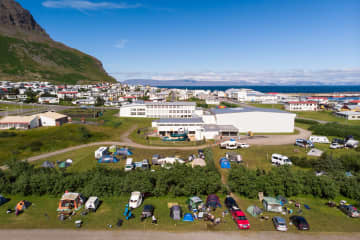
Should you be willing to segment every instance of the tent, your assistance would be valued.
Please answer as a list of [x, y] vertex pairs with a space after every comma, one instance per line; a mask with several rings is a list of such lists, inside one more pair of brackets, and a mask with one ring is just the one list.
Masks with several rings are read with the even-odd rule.
[[0, 196], [0, 206], [4, 204], [10, 200], [6, 198], [1, 195]]
[[189, 210], [198, 209], [199, 206], [202, 205], [203, 201], [198, 197], [196, 196], [194, 196], [190, 198], [187, 201], [187, 202], [189, 206]]
[[232, 168], [231, 167], [230, 162], [227, 158], [221, 158], [220, 160], [220, 164], [221, 168], [228, 169]]
[[221, 207], [221, 205], [220, 200], [218, 196], [214, 194], [209, 194], [211, 195], [208, 195], [206, 202], [206, 206], [209, 207], [214, 208]]
[[134, 154], [127, 148], [121, 148], [116, 151], [116, 155], [119, 155], [130, 156]]
[[62, 161], [63, 162], [58, 162], [58, 167], [61, 168], [66, 168], [67, 167], [66, 162]]
[[309, 156], [313, 156], [320, 157], [323, 153], [324, 152], [318, 149], [314, 148], [310, 150], [307, 154]]
[[281, 206], [282, 205], [288, 204], [288, 200], [284, 197], [280, 195], [279, 195], [275, 198], [281, 202]]
[[105, 155], [101, 157], [98, 161], [98, 163], [116, 163], [120, 161], [115, 157], [110, 155], [109, 155]]
[[170, 217], [174, 220], [181, 220], [182, 214], [182, 210], [180, 206], [179, 205], [175, 205], [171, 207], [170, 210]]
[[194, 222], [194, 218], [192, 214], [190, 213], [186, 213], [184, 216], [183, 221], [186, 222]]
[[110, 146], [108, 151], [113, 154], [114, 153], [117, 151], [117, 147], [115, 145], [111, 145], [113, 146]]
[[254, 205], [252, 205], [247, 208], [247, 212], [253, 216], [253, 217], [257, 217], [257, 216], [262, 214], [263, 211], [258, 207]]
[[206, 163], [204, 159], [200, 158], [195, 158], [192, 162], [191, 164], [193, 168], [196, 166], [205, 167], [206, 165]]
[[48, 161], [47, 161], [43, 162], [43, 164], [41, 166], [41, 167], [46, 168], [54, 168], [55, 167], [54, 164]]

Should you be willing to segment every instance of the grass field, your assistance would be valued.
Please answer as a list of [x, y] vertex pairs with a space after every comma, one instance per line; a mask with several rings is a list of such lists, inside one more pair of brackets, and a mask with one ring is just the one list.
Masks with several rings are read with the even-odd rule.
[[[57, 214], [56, 210], [60, 196], [46, 196], [7, 196], [12, 200], [0, 207], [1, 216], [0, 221], [0, 229], [44, 229], [48, 228], [55, 229], [75, 229], [74, 221], [81, 219], [83, 222], [83, 229], [102, 230], [109, 229], [108, 224], [114, 225], [112, 230], [142, 230], [165, 231], [238, 231], [229, 214], [225, 216], [224, 221], [217, 226], [213, 227], [204, 221], [198, 220], [192, 223], [172, 220], [169, 216], [169, 210], [167, 206], [169, 202], [180, 204], [184, 212], [188, 212], [186, 205], [186, 197], [151, 197], [146, 199], [140, 208], [133, 210], [134, 218], [129, 220], [125, 220], [123, 213], [125, 205], [128, 201], [129, 196], [101, 198], [102, 202], [97, 212], [90, 213], [86, 216], [74, 215], [71, 220], [68, 219], [63, 222], [57, 219]], [[348, 217], [336, 208], [330, 208], [325, 206], [326, 200], [318, 199], [306, 196], [291, 198], [303, 204], [307, 204], [312, 208], [309, 210], [302, 208], [302, 214], [308, 221], [312, 232], [360, 232], [360, 219], [353, 219]], [[280, 215], [272, 213], [264, 213], [263, 216], [269, 216], [270, 220], [264, 220], [260, 218], [256, 218], [245, 212], [251, 225], [251, 231], [275, 231], [270, 217]], [[151, 219], [147, 219], [141, 223], [140, 218], [142, 209], [145, 204], [152, 204], [155, 208], [155, 215], [158, 220], [158, 225], [151, 224]], [[32, 206], [28, 208], [25, 212], [18, 216], [14, 214], [5, 214], [6, 209], [10, 208], [13, 209], [18, 201], [24, 199], [32, 202]], [[246, 211], [247, 207], [254, 204], [261, 207], [260, 201], [243, 198], [240, 198], [239, 204], [240, 208]], [[216, 217], [221, 217], [224, 210], [224, 206], [213, 212]], [[119, 228], [115, 226], [119, 218], [124, 220], [123, 226]], [[299, 232], [293, 226], [289, 226], [289, 232]], [[226, 196], [219, 195], [222, 203]], [[202, 198], [205, 202], [206, 197], [202, 195]], [[287, 221], [288, 223], [288, 216], [284, 216]], [[291, 204], [290, 208], [295, 209]]]
[[[117, 163], [106, 164], [104, 163], [101, 164], [96, 162], [94, 155], [95, 150], [100, 146], [90, 147], [84, 148], [74, 151], [62, 154], [46, 159], [40, 160], [33, 163], [37, 166], [39, 166], [45, 161], [49, 161], [54, 163], [57, 161], [63, 161], [69, 158], [73, 160], [73, 164], [68, 169], [68, 171], [87, 171], [92, 169], [97, 166], [107, 167], [112, 168], [123, 168], [125, 165], [125, 159], [122, 159]], [[158, 150], [138, 149], [130, 148], [133, 153], [132, 158], [136, 161], [141, 161], [147, 159], [151, 162], [152, 155], [159, 154], [163, 157], [172, 156], [179, 156], [180, 158], [187, 159], [190, 154], [196, 153], [196, 151], [166, 150]]]
[[360, 121], [353, 120], [353, 121], [338, 117], [334, 116], [331, 111], [318, 111], [314, 112], [310, 111], [305, 111], [307, 112], [293, 112], [296, 113], [298, 117], [306, 118], [311, 119], [326, 121], [331, 122], [337, 122], [341, 124], [358, 125], [360, 125]]
[[[22, 108], [23, 109], [29, 109], [33, 108], [33, 106], [27, 105], [22, 105], [12, 104], [0, 103], [0, 109], [4, 111], [9, 110], [7, 111], [12, 111], [17, 110]], [[36, 110], [39, 107], [35, 107]]]
[[252, 103], [247, 104], [254, 107], [262, 108], [273, 109], [277, 109], [284, 110], [284, 105], [282, 104], [264, 104]]

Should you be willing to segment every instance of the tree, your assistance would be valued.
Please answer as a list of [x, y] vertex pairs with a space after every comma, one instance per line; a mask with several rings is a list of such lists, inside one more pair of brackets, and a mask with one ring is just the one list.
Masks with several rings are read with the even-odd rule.
[[104, 99], [99, 96], [96, 98], [95, 106], [103, 106], [105, 102]]

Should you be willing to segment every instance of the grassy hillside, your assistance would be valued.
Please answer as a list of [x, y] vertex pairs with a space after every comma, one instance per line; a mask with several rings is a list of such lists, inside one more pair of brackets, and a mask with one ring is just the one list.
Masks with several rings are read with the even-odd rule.
[[31, 81], [33, 80], [48, 81], [56, 83], [69, 84], [99, 82], [115, 82], [115, 80], [106, 73], [103, 68], [101, 62], [94, 58], [79, 51], [67, 47], [56, 42], [42, 43], [25, 41], [20, 39], [8, 37], [0, 35], [0, 80], [23, 81]]

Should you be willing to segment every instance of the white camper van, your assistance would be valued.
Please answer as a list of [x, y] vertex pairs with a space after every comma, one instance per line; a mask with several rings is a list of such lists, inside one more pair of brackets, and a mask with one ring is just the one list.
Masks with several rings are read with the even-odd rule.
[[286, 156], [279, 154], [275, 154], [277, 153], [273, 154], [272, 153], [271, 161], [273, 165], [292, 165], [292, 163], [290, 159]]
[[99, 199], [97, 199], [99, 198], [95, 196], [91, 196], [87, 201], [85, 204], [85, 209], [88, 209], [95, 212], [97, 209], [100, 203]]
[[127, 158], [126, 160], [125, 169], [123, 170], [127, 171], [130, 171], [134, 169], [133, 158]]
[[100, 159], [104, 154], [105, 156], [108, 150], [108, 147], [101, 147], [95, 151], [95, 157], [96, 159]]
[[310, 136], [309, 139], [311, 142], [316, 143], [321, 143], [328, 144], [330, 143], [329, 139], [325, 136]]

